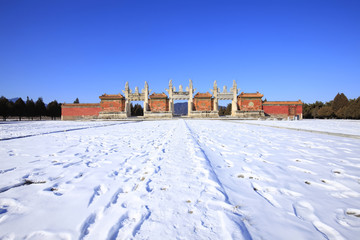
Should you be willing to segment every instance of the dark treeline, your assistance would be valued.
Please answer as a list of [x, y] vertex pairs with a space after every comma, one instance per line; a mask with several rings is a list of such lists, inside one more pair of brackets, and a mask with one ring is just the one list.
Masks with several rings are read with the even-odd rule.
[[61, 105], [55, 100], [51, 102], [46, 106], [41, 97], [35, 102], [28, 97], [25, 103], [22, 98], [18, 98], [15, 102], [13, 102], [2, 96], [0, 99], [0, 116], [5, 120], [10, 117], [17, 117], [20, 121], [25, 117], [32, 120], [36, 117], [40, 119], [45, 116], [51, 117], [54, 121], [57, 117], [61, 117]]
[[130, 106], [131, 112], [131, 116], [143, 116], [143, 107], [139, 104], [135, 104], [134, 106], [131, 102]]
[[360, 96], [356, 99], [349, 99], [342, 93], [338, 93], [333, 100], [328, 102], [324, 103], [320, 101], [316, 101], [315, 103], [309, 104], [303, 104], [303, 118], [316, 118], [329, 119], [333, 118], [342, 119], [360, 119]]
[[227, 106], [228, 107], [220, 106], [219, 107], [219, 115], [222, 116], [227, 115], [231, 115], [231, 111], [232, 105], [230, 102]]

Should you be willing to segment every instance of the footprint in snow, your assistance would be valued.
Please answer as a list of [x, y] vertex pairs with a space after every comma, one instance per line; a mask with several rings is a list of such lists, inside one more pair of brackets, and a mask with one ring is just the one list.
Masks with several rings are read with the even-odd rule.
[[312, 205], [308, 202], [304, 201], [300, 201], [298, 202], [293, 204], [293, 208], [294, 212], [295, 215], [302, 220], [309, 222], [311, 222], [316, 230], [322, 234], [326, 239], [333, 240], [340, 240], [344, 239], [341, 234], [331, 227], [320, 221], [318, 217], [314, 214], [314, 209]]
[[124, 193], [124, 192], [123, 188], [119, 188], [113, 195], [110, 201], [106, 206], [106, 209], [110, 208], [110, 206], [117, 204], [118, 201], [122, 193], [123, 195]]
[[4, 174], [5, 173], [10, 172], [16, 169], [16, 167], [12, 167], [14, 168], [4, 169], [6, 170], [0, 170], [0, 174]]
[[262, 197], [270, 204], [275, 207], [280, 208], [281, 208], [281, 206], [274, 198], [270, 193], [273, 193], [277, 190], [274, 188], [262, 188], [259, 184], [255, 183], [252, 183], [253, 190]]
[[128, 239], [136, 236], [136, 235], [139, 231], [143, 223], [150, 217], [151, 213], [151, 212], [148, 207], [149, 206], [141, 206], [141, 208], [137, 210], [130, 210], [127, 212], [122, 216], [120, 218], [116, 224], [112, 227], [108, 233], [108, 239], [117, 239], [121, 236], [121, 239]]
[[349, 208], [346, 210], [346, 214], [352, 216], [356, 216], [354, 217], [360, 218], [360, 211], [359, 209]]
[[97, 198], [101, 195], [106, 193], [108, 190], [108, 188], [103, 184], [101, 184], [95, 188], [94, 191], [93, 195], [92, 196], [89, 201], [88, 206], [90, 206], [96, 198]]

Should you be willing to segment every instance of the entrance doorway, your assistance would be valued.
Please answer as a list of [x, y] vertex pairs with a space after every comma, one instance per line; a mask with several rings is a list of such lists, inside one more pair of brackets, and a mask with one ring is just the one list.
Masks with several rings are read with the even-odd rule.
[[231, 105], [232, 101], [230, 100], [218, 100], [218, 106], [219, 116], [222, 117], [229, 115], [231, 115], [231, 107], [232, 107]]
[[186, 100], [174, 100], [174, 111], [173, 115], [179, 117], [183, 116], [187, 116], [188, 114], [188, 101]]
[[130, 106], [131, 116], [144, 116], [144, 102], [142, 101], [131, 101]]

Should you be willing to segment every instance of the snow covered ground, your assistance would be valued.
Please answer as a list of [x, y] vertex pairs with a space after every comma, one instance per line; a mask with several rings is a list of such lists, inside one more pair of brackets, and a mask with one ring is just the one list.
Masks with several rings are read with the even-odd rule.
[[61, 121], [57, 121], [55, 125], [53, 121], [14, 121], [12, 122], [0, 122], [0, 139], [20, 137], [32, 135], [37, 135], [51, 133], [59, 131], [65, 131], [65, 130], [69, 131], [84, 128], [89, 128], [102, 126], [106, 126], [114, 124], [114, 122], [110, 123], [105, 121], [101, 122], [94, 121], [92, 122], [77, 122]]
[[312, 120], [305, 119], [300, 121], [289, 121], [285, 120], [281, 121], [271, 120], [263, 121], [265, 120], [253, 121], [243, 121], [249, 123], [259, 124], [263, 125], [280, 127], [309, 130], [329, 132], [336, 133], [356, 135], [360, 136], [360, 120], [322, 120], [320, 119]]
[[[360, 140], [351, 138], [247, 124], [247, 122], [212, 120], [171, 120], [167, 121], [123, 122], [23, 122], [0, 124], [0, 147], [0, 239], [201, 239], [357, 239], [360, 233]], [[325, 127], [318, 121], [307, 121], [282, 122], [281, 124], [292, 124], [292, 128], [309, 128], [326, 131], [341, 132], [346, 128], [347, 134], [359, 135], [359, 121], [328, 121]], [[264, 121], [251, 121], [257, 124], [269, 123]]]

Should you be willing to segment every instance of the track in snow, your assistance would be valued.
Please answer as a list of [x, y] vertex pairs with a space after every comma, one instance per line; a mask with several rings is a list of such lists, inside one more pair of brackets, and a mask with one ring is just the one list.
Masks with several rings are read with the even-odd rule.
[[[183, 237], [189, 239], [287, 239], [287, 235], [302, 239], [350, 239], [360, 234], [360, 211], [357, 206], [360, 195], [359, 160], [358, 140], [310, 133], [275, 129], [223, 121], [174, 120], [170, 121], [146, 121], [135, 124], [117, 124], [100, 128], [96, 127], [74, 131], [43, 135], [0, 142], [0, 189], [5, 190], [0, 192], [0, 238], [37, 238], [41, 237], [71, 239], [168, 239]], [[26, 180], [41, 184], [22, 185]]]

